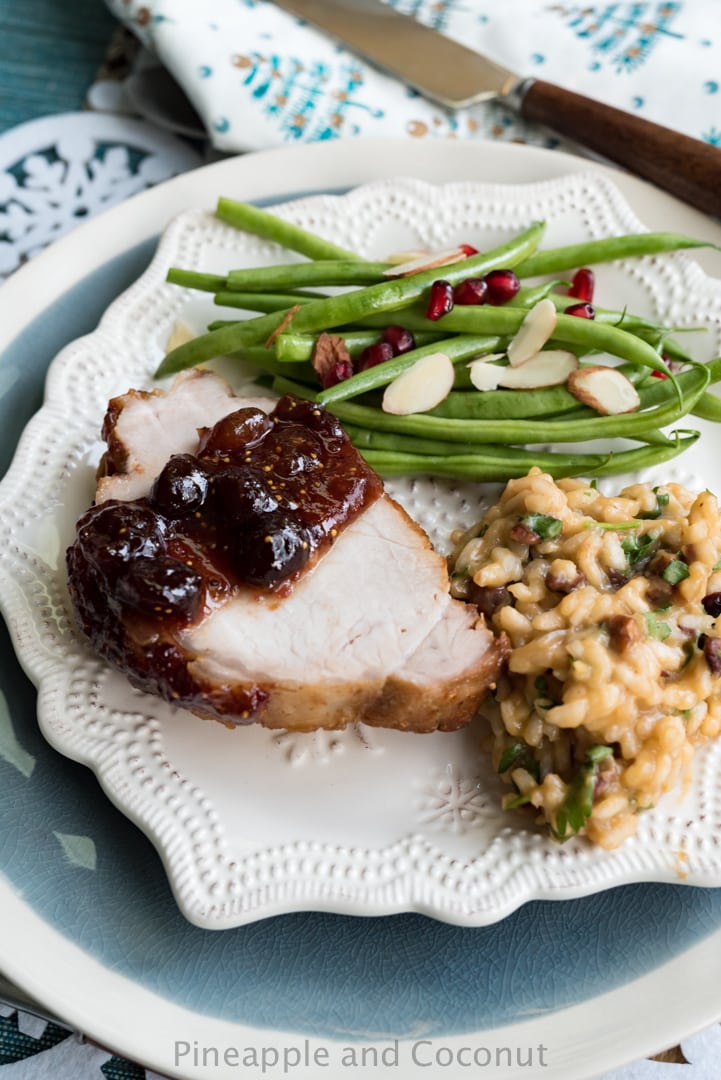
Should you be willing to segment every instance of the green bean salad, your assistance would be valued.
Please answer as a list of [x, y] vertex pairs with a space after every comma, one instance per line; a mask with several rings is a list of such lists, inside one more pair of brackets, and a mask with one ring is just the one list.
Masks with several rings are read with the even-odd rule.
[[[204, 333], [170, 350], [156, 372], [158, 379], [226, 355], [248, 363], [279, 393], [292, 393], [323, 405], [340, 419], [357, 449], [381, 475], [433, 474], [479, 481], [499, 481], [523, 475], [535, 464], [555, 478], [580, 475], [603, 476], [644, 468], [674, 458], [698, 440], [698, 429], [672, 426], [691, 416], [721, 421], [721, 401], [708, 387], [721, 379], [721, 358], [703, 364], [693, 359], [667, 327], [629, 312], [602, 308], [594, 303], [594, 266], [608, 261], [714, 245], [669, 232], [636, 233], [543, 250], [544, 222], [536, 222], [505, 243], [485, 252], [463, 242], [446, 251], [405, 252], [373, 262], [259, 208], [221, 197], [215, 214], [229, 225], [277, 243], [305, 258], [300, 262], [236, 269], [222, 275], [171, 267], [168, 282], [213, 294], [216, 305], [243, 311], [243, 318], [215, 320]], [[630, 448], [611, 452], [595, 440], [630, 439]], [[538, 451], [532, 445], [551, 443], [560, 448]], [[580, 444], [585, 449], [565, 452], [562, 444]]]

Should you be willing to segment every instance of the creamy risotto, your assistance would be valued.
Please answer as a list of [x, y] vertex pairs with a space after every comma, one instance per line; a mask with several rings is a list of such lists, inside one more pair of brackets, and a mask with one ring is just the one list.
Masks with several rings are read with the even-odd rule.
[[536, 468], [528, 476], [509, 482], [496, 505], [462, 538], [452, 560], [454, 594], [476, 603], [497, 633], [507, 635], [512, 647], [508, 668], [484, 710], [490, 725], [489, 741], [494, 765], [511, 787], [503, 805], [534, 808], [557, 840], [580, 834], [605, 848], [616, 847], [635, 831], [638, 813], [654, 806], [662, 794], [685, 783], [694, 749], [721, 732], [721, 637], [716, 636], [715, 620], [721, 613], [721, 521], [716, 497], [707, 491], [694, 495], [679, 484], [635, 484], [610, 497], [583, 481], [568, 479], [557, 482]]

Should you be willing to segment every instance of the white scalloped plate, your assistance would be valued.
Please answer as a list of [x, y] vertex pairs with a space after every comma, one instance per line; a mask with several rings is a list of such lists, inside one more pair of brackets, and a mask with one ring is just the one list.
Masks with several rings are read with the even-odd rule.
[[[683, 798], [673, 795], [640, 820], [639, 833], [614, 853], [598, 851], [577, 840], [560, 847], [527, 827], [523, 815], [500, 811], [500, 784], [477, 747], [478, 731], [419, 736], [359, 727], [340, 733], [292, 734], [255, 728], [227, 731], [137, 692], [90, 651], [73, 626], [64, 580], [64, 550], [72, 538], [75, 520], [91, 501], [100, 424], [108, 398], [131, 387], [149, 386], [171, 328], [179, 317], [199, 327], [220, 313], [204, 298], [164, 283], [170, 264], [222, 272], [234, 265], [260, 265], [279, 260], [274, 245], [235, 233], [203, 210], [182, 214], [168, 229], [146, 274], [111, 305], [96, 332], [67, 346], [50, 367], [45, 405], [28, 427], [0, 492], [0, 595], [13, 627], [19, 657], [38, 685], [42, 732], [59, 751], [94, 768], [108, 796], [149, 835], [161, 854], [179, 905], [190, 921], [210, 929], [237, 926], [271, 914], [310, 909], [369, 915], [418, 910], [454, 924], [481, 925], [497, 921], [528, 899], [574, 897], [632, 881], [666, 881], [721, 886], [721, 745], [710, 746], [698, 755], [693, 785]], [[461, 240], [488, 247], [540, 217], [548, 222], [545, 246], [642, 228], [606, 176], [588, 173], [521, 187], [467, 182], [437, 187], [407, 178], [370, 184], [342, 196], [315, 196], [285, 204], [282, 214], [370, 257], [425, 244], [440, 248]], [[705, 360], [721, 352], [721, 287], [683, 253], [602, 267], [596, 292], [604, 306], [636, 310], [680, 326], [707, 326], [708, 333], [688, 335], [697, 356]], [[476, 486], [420, 480], [394, 483], [391, 490], [443, 548], [452, 529], [476, 518], [489, 492]], [[698, 447], [647, 477], [718, 488], [719, 435], [707, 427]]]

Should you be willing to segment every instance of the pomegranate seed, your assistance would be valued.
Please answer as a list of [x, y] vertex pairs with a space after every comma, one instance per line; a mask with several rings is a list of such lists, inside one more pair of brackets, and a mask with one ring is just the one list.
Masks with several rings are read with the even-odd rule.
[[595, 280], [593, 271], [588, 268], [580, 268], [573, 276], [571, 285], [568, 290], [567, 295], [589, 303], [593, 300]]
[[490, 271], [484, 278], [487, 286], [487, 303], [497, 306], [505, 304], [514, 298], [520, 288], [520, 281], [514, 272], [508, 268]]
[[461, 305], [479, 305], [485, 303], [487, 298], [488, 288], [486, 281], [482, 278], [469, 278], [460, 283], [454, 288], [453, 295], [455, 303]]
[[341, 359], [330, 365], [321, 377], [321, 383], [324, 390], [351, 377], [354, 373], [352, 365], [349, 360]]
[[595, 319], [595, 308], [589, 303], [581, 303], [572, 305], [565, 309], [565, 314], [587, 319]]
[[367, 347], [361, 354], [358, 360], [357, 367], [358, 371], [364, 371], [377, 365], [393, 358], [395, 354], [393, 347], [389, 342], [381, 341]]
[[473, 246], [469, 244], [460, 244], [459, 249], [463, 251], [465, 255], [469, 257], [478, 254], [478, 249]]
[[396, 325], [389, 325], [383, 332], [381, 341], [388, 344], [392, 347], [394, 355], [400, 355], [415, 348], [415, 340], [413, 334], [408, 330], [403, 327]]
[[440, 279], [433, 282], [430, 289], [429, 300], [426, 312], [426, 317], [434, 322], [451, 311], [454, 305], [453, 288], [449, 282], [445, 280]]

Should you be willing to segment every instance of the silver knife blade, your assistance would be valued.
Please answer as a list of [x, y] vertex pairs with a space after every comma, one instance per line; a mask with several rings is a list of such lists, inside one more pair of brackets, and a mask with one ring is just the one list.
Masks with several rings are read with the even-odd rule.
[[417, 90], [447, 107], [457, 109], [500, 96], [508, 96], [523, 81], [515, 74], [480, 54], [420, 23], [413, 18], [399, 13], [381, 0], [275, 0], [278, 5], [329, 34], [381, 68], [400, 78]]
[[374, 63], [450, 109], [459, 109], [494, 97], [527, 120], [550, 127], [558, 133], [619, 164], [697, 208], [717, 216], [721, 207], [721, 149], [712, 145], [540, 79], [520, 77], [490, 59], [398, 12], [380, 0], [276, 0], [277, 4], [331, 35]]

